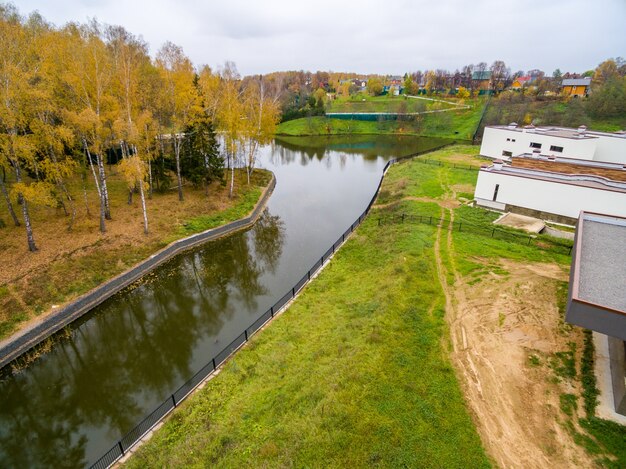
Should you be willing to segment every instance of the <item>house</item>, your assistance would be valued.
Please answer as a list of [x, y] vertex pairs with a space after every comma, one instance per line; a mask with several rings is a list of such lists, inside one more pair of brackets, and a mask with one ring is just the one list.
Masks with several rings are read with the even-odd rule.
[[[603, 369], [607, 372], [597, 374], [600, 393], [600, 406], [622, 415], [626, 415], [626, 295], [623, 282], [626, 277], [626, 218], [622, 216], [608, 215], [584, 211], [579, 214], [576, 230], [570, 274], [570, 282], [567, 302], [566, 321], [594, 331], [594, 341], [596, 348], [596, 369]], [[616, 419], [613, 413], [609, 412], [608, 418]]]
[[561, 87], [561, 92], [564, 96], [583, 97], [587, 96], [589, 92], [589, 88], [591, 83], [591, 77], [584, 77], [586, 78], [567, 79], [563, 79]]
[[487, 70], [483, 71], [474, 71], [472, 74], [472, 80], [473, 88], [480, 90], [491, 90], [492, 86], [491, 79], [491, 71]]
[[516, 78], [511, 85], [511, 89], [518, 90], [520, 90], [529, 86], [535, 82], [537, 77], [531, 76], [523, 76]]
[[543, 126], [539, 127], [531, 126], [520, 127], [515, 123], [504, 125], [487, 126], [484, 131], [480, 152], [481, 156], [507, 160], [514, 156], [529, 153], [543, 155], [566, 156], [573, 159], [591, 160], [626, 164], [626, 135], [625, 131], [609, 133], [588, 130], [584, 125], [576, 129], [552, 126]]

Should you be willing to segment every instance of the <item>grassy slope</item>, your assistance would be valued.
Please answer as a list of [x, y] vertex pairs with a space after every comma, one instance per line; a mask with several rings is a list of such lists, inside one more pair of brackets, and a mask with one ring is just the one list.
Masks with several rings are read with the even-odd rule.
[[[227, 363], [223, 371], [181, 407], [158, 433], [130, 461], [129, 466], [235, 467], [252, 465], [271, 467], [360, 467], [373, 465], [387, 467], [486, 467], [490, 466], [465, 407], [455, 375], [447, 356], [447, 329], [443, 317], [443, 295], [436, 280], [433, 246], [435, 234], [433, 226], [398, 224], [381, 229], [371, 215], [330, 264], [288, 310]], [[434, 204], [424, 203], [420, 210], [433, 209]]]
[[[438, 198], [448, 188], [473, 186], [477, 173], [410, 162], [392, 167], [385, 180], [383, 190], [396, 203], [374, 211], [321, 275], [309, 286], [288, 311], [257, 336], [225, 366], [224, 370], [179, 409], [159, 432], [128, 462], [130, 467], [160, 466], [229, 467], [252, 464], [263, 467], [308, 466], [357, 467], [374, 465], [388, 467], [479, 467], [488, 465], [462, 400], [448, 358], [442, 293], [437, 284], [433, 261], [434, 226], [418, 224], [391, 224], [378, 227], [377, 219], [392, 213], [440, 215], [442, 210], [436, 203], [404, 199], [408, 197]], [[450, 267], [452, 254], [456, 269], [478, 282], [487, 271], [496, 271], [499, 258], [568, 264], [571, 258], [557, 250], [537, 248], [466, 232], [453, 234], [454, 254], [442, 243], [443, 262]], [[590, 435], [574, 434], [575, 440], [595, 452], [601, 463], [618, 468], [624, 461], [626, 429], [595, 418], [586, 424]], [[455, 146], [430, 154], [429, 158], [451, 163], [480, 164], [476, 147]], [[455, 217], [489, 228], [492, 223], [491, 212], [458, 208]]]
[[509, 101], [502, 99], [493, 99], [484, 119], [485, 125], [502, 124], [507, 124], [511, 122], [523, 123], [527, 118], [536, 125], [556, 125], [570, 127], [577, 127], [583, 124], [593, 130], [613, 132], [626, 129], [626, 110], [620, 117], [602, 118], [596, 118], [586, 114], [584, 106], [584, 100], [574, 99], [567, 101], [544, 101], [522, 100], [518, 99]]
[[[326, 112], [417, 112], [435, 109], [445, 109], [454, 107], [453, 105], [445, 103], [435, 103], [431, 101], [423, 99], [407, 98], [403, 96], [389, 96], [389, 95], [373, 97], [367, 94], [360, 93], [349, 97], [339, 97], [331, 102]], [[459, 101], [454, 98], [449, 99], [443, 98], [444, 100], [452, 102]]]
[[[387, 121], [377, 122], [344, 120], [321, 117], [302, 118], [281, 123], [278, 127], [277, 134], [294, 136], [303, 135], [352, 134], [392, 134], [415, 135], [471, 140], [480, 119], [486, 100], [481, 99], [467, 101], [473, 107], [469, 109], [433, 114], [425, 114], [415, 121]], [[375, 106], [378, 112], [386, 111], [394, 112], [396, 100], [403, 102], [404, 98], [395, 97], [382, 101], [384, 105], [377, 103], [371, 105], [369, 101], [365, 103], [366, 107]], [[345, 102], [339, 109], [345, 109]], [[363, 110], [353, 112], [368, 112]]]
[[[36, 260], [50, 251], [50, 260], [41, 265], [34, 265], [24, 276], [11, 283], [0, 284], [0, 339], [7, 337], [16, 330], [23, 322], [50, 310], [50, 305], [63, 303], [84, 293], [125, 270], [174, 240], [236, 220], [248, 214], [255, 206], [270, 177], [268, 172], [256, 171], [251, 185], [247, 185], [243, 173], [238, 176], [236, 197], [230, 201], [227, 196], [227, 188], [217, 185], [208, 199], [202, 189], [194, 190], [188, 186], [185, 190], [185, 204], [179, 204], [175, 193], [157, 194], [148, 203], [150, 214], [150, 236], [142, 235], [137, 195], [133, 209], [126, 205], [127, 190], [125, 183], [116, 177], [109, 177], [109, 188], [114, 220], [108, 223], [108, 235], [98, 236], [97, 217], [79, 217], [72, 234], [66, 235], [65, 218], [46, 208], [33, 209], [33, 220], [35, 235], [44, 251], [36, 254], [23, 253], [22, 262], [29, 262], [30, 256]], [[7, 227], [0, 230], [0, 245], [8, 245], [10, 237], [16, 237], [18, 244], [13, 249], [23, 249], [23, 228]], [[66, 251], [56, 255], [53, 239], [59, 236], [63, 237]], [[3, 205], [0, 209], [0, 218], [6, 218], [6, 209]], [[80, 193], [82, 187], [76, 186], [75, 192]], [[77, 204], [77, 210], [83, 211], [84, 207]], [[133, 237], [132, 232], [140, 233]], [[94, 202], [92, 210], [97, 208]], [[12, 268], [10, 263], [6, 268]]]

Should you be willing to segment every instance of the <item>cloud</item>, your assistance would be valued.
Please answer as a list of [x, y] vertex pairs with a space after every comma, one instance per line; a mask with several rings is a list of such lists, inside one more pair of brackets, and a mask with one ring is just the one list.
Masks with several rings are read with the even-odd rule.
[[311, 2], [279, 0], [254, 1], [234, 0], [219, 3], [194, 0], [154, 0], [149, 2], [121, 0], [21, 0], [19, 7], [24, 14], [38, 8], [44, 17], [58, 24], [71, 20], [85, 21], [89, 17], [97, 17], [101, 22], [120, 24], [149, 42], [153, 54], [167, 39], [182, 46], [196, 64], [218, 65], [227, 60], [234, 60], [243, 74], [248, 74], [290, 69], [352, 71], [364, 73], [395, 73], [428, 68], [456, 69], [470, 63], [503, 59], [513, 70], [539, 68], [549, 73], [557, 67], [562, 70], [581, 71], [594, 67], [605, 58], [622, 54], [626, 49], [626, 36], [623, 32], [623, 20], [626, 16], [626, 3], [622, 0], [597, 0], [592, 9], [586, 0], [527, 0], [520, 4], [491, 0], [442, 0], [438, 1], [408, 0], [341, 2], [326, 0]]

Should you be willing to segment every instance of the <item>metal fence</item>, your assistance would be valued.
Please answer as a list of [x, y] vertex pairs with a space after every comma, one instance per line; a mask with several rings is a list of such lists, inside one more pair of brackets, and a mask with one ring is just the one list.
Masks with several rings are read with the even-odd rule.
[[392, 214], [394, 215], [385, 216], [378, 218], [378, 225], [405, 223], [417, 223], [433, 225], [441, 225], [454, 231], [470, 233], [508, 241], [519, 244], [535, 246], [540, 249], [557, 252], [563, 254], [571, 255], [573, 243], [571, 240], [549, 237], [538, 235], [529, 235], [506, 230], [494, 226], [480, 225], [464, 220], [452, 220], [448, 218], [428, 215], [410, 214]]
[[127, 453], [135, 444], [155, 427], [160, 421], [180, 404], [187, 396], [227, 359], [242, 346], [283, 308], [310, 280], [362, 222], [368, 214], [378, 195], [386, 172], [390, 166], [400, 161], [408, 159], [452, 145], [453, 142], [424, 151], [418, 152], [395, 159], [389, 160], [385, 166], [381, 178], [374, 194], [364, 211], [311, 267], [302, 278], [273, 305], [203, 367], [172, 394], [130, 431], [118, 440], [116, 444], [90, 467], [98, 469], [107, 469]]

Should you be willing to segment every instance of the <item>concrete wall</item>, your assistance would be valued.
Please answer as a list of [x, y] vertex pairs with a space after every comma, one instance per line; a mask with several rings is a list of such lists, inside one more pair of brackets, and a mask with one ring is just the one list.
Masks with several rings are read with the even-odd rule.
[[481, 206], [481, 199], [492, 201], [495, 185], [499, 184], [497, 202], [519, 207], [540, 211], [577, 219], [581, 210], [600, 213], [609, 213], [613, 215], [626, 217], [626, 193], [596, 189], [592, 188], [509, 175], [495, 170], [487, 171], [482, 169], [479, 173], [475, 193], [476, 202]]
[[580, 326], [621, 340], [626, 342], [626, 330], [624, 326], [625, 319], [624, 315], [606, 310], [586, 303], [582, 303], [573, 299], [568, 299], [568, 305], [566, 315], [566, 322]]
[[616, 412], [626, 416], [626, 367], [625, 354], [626, 356], [625, 342], [616, 338], [608, 336], [609, 353], [614, 403]]
[[[502, 151], [510, 151], [513, 157], [523, 153], [532, 153], [533, 149], [529, 144], [533, 142], [541, 144], [541, 154], [561, 156], [571, 158], [587, 160], [593, 160], [600, 138], [587, 138], [583, 139], [555, 137], [532, 132], [525, 129], [506, 129], [486, 127], [484, 133], [481, 146], [480, 154], [492, 158], [502, 158]], [[562, 153], [549, 151], [552, 145], [564, 147]], [[604, 153], [614, 151], [613, 141]], [[622, 151], [621, 158], [626, 162], [626, 147]], [[626, 140], [613, 138], [611, 140], [621, 140], [626, 144]]]
[[626, 164], [626, 138], [610, 137], [601, 137], [598, 141], [595, 155], [594, 156], [594, 160]]

